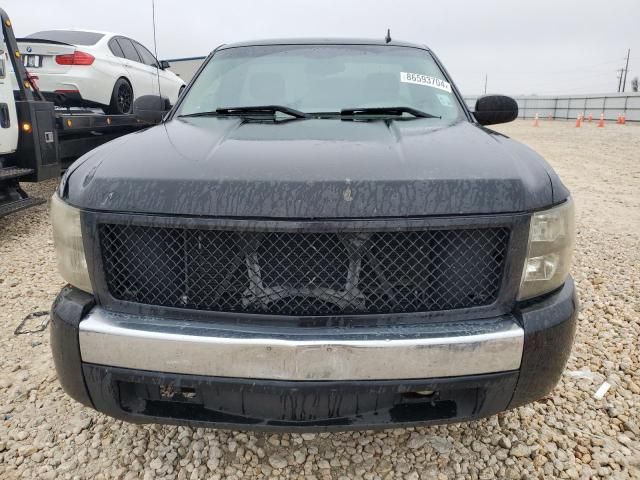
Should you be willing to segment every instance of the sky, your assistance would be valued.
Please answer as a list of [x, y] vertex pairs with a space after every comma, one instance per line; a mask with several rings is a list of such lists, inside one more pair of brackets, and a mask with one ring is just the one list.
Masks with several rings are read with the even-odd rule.
[[[617, 70], [624, 67], [627, 49], [632, 48], [626, 87], [630, 91], [631, 77], [640, 76], [640, 0], [438, 0], [180, 0], [155, 0], [158, 58], [163, 59], [205, 55], [222, 43], [265, 38], [326, 37], [383, 38], [389, 27], [393, 38], [428, 45], [440, 58], [464, 95], [482, 94], [487, 75], [487, 93], [520, 94], [568, 94], [617, 92]], [[0, 4], [12, 19], [17, 36], [49, 29], [89, 29], [116, 32], [136, 39], [153, 50], [152, 0], [29, 0], [3, 0]]]

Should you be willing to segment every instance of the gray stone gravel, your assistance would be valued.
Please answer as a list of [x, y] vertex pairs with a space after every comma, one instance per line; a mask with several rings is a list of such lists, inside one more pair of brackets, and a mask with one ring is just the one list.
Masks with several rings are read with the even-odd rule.
[[[48, 332], [15, 337], [12, 331], [27, 313], [47, 309], [63, 282], [56, 271], [51, 232], [45, 206], [0, 220], [0, 479], [199, 479], [292, 478], [437, 479], [640, 478], [640, 381], [638, 344], [640, 329], [640, 127], [607, 125], [606, 129], [584, 128], [577, 132], [566, 122], [545, 122], [535, 130], [528, 121], [503, 126], [501, 130], [528, 143], [548, 158], [573, 191], [578, 210], [577, 251], [573, 271], [582, 301], [577, 339], [567, 370], [556, 390], [536, 403], [477, 422], [435, 427], [365, 432], [306, 434], [275, 434], [221, 431], [156, 425], [139, 426], [123, 423], [93, 412], [70, 400], [58, 386], [49, 351]], [[50, 196], [55, 181], [29, 187], [30, 191]], [[613, 385], [601, 401], [592, 397], [604, 380]]]

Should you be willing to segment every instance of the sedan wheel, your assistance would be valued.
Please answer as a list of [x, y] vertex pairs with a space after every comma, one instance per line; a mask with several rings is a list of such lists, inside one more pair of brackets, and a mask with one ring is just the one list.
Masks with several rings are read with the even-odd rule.
[[108, 113], [113, 114], [132, 114], [134, 97], [132, 88], [128, 81], [121, 78], [116, 83], [113, 90], [111, 102], [108, 109]]
[[117, 98], [119, 110], [123, 112], [129, 112], [132, 106], [133, 94], [130, 86], [125, 83], [119, 86]]

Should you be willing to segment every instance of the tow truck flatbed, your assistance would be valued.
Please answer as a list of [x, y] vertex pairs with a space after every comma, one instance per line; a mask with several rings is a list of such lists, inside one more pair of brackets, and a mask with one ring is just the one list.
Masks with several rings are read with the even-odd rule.
[[151, 124], [144, 122], [134, 115], [109, 115], [102, 113], [71, 113], [56, 111], [55, 116], [55, 128], [57, 133], [60, 167], [62, 173], [74, 161], [85, 153], [102, 144], [126, 134], [149, 127]]
[[109, 115], [102, 113], [69, 113], [55, 112], [56, 126], [59, 136], [67, 134], [74, 134], [86, 132], [97, 132], [112, 131], [120, 128], [131, 129], [136, 129], [145, 128], [150, 125], [144, 123], [134, 115]]

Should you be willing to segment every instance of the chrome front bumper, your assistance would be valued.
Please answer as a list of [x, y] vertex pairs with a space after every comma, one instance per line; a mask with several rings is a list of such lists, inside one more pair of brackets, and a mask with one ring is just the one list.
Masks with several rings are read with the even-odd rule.
[[79, 326], [79, 343], [82, 362], [107, 366], [168, 373], [269, 380], [313, 380], [320, 381], [442, 378], [519, 370], [523, 352], [524, 332], [512, 316], [458, 323], [426, 324], [421, 326], [333, 331], [321, 330], [312, 335], [308, 330], [304, 335], [279, 333], [266, 335], [264, 331], [222, 328], [210, 322], [177, 320], [119, 314], [95, 306]]

